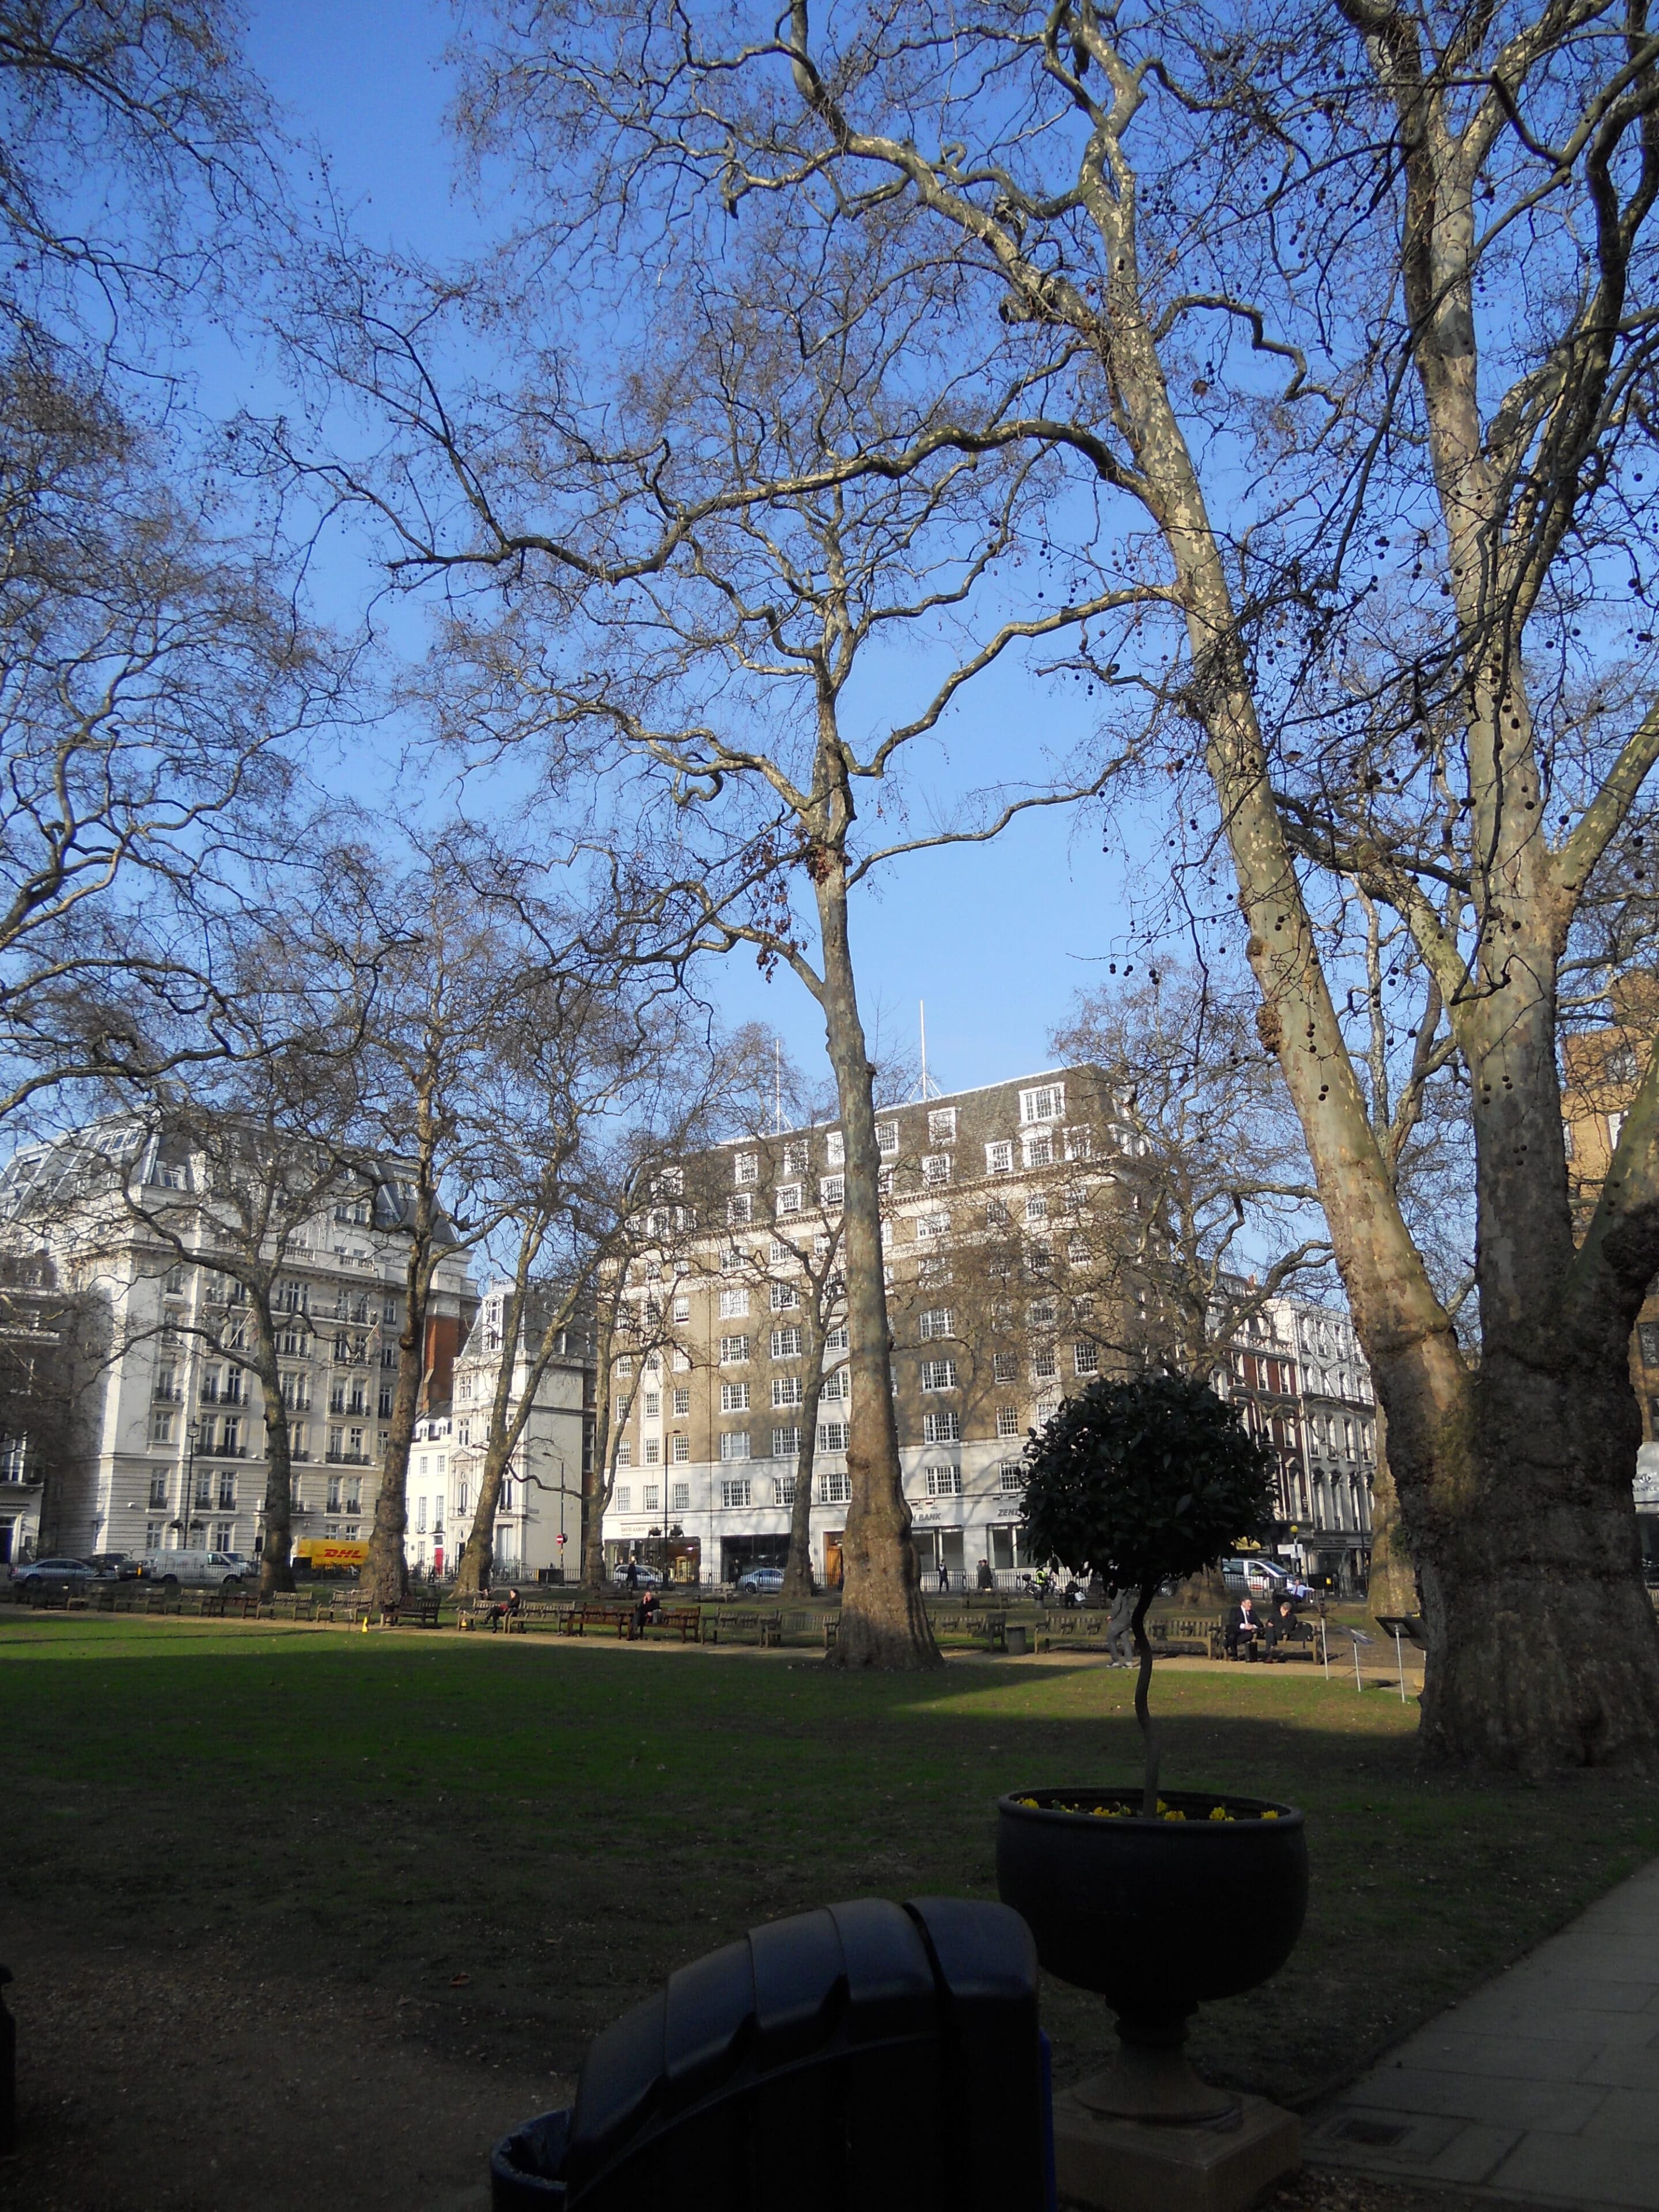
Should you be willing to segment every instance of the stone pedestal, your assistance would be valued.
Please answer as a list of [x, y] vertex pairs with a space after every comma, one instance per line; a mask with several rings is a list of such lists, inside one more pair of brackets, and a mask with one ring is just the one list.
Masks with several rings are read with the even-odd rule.
[[1236, 2110], [1218, 2119], [1188, 2124], [1158, 2124], [1101, 2116], [1073, 2091], [1056, 2093], [1053, 2110], [1059, 2196], [1101, 2212], [1243, 2212], [1269, 2184], [1300, 2169], [1301, 2127], [1297, 2117], [1255, 2096], [1240, 2097]]

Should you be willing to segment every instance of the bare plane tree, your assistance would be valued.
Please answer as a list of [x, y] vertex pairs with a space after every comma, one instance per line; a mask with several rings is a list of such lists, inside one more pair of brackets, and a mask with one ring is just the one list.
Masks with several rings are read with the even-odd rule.
[[[787, 209], [804, 244], [778, 271], [786, 295], [851, 224], [908, 240], [915, 383], [940, 392], [945, 334], [970, 329], [988, 392], [1030, 393], [1021, 434], [1074, 456], [1079, 483], [1172, 609], [1156, 649], [1095, 672], [1148, 689], [1162, 727], [1194, 732], [1205, 797], [1171, 750], [1186, 807], [1204, 804], [1225, 842], [1261, 1012], [1303, 1127], [1336, 1256], [1376, 1382], [1431, 1643], [1423, 1733], [1437, 1756], [1530, 1772], [1659, 1752], [1659, 1636], [1641, 1583], [1630, 1484], [1638, 1429], [1626, 1368], [1629, 1330], [1659, 1260], [1659, 1053], [1650, 1056], [1592, 1216], [1574, 1237], [1556, 1061], [1561, 979], [1586, 902], [1620, 850], [1659, 757], [1646, 555], [1653, 534], [1651, 215], [1659, 188], [1659, 42], [1644, 9], [1553, 2], [1450, 15], [1391, 0], [1350, 0], [1316, 18], [1301, 8], [1110, 9], [1078, 0], [972, 24], [917, 3], [819, 13], [805, 0], [739, 28], [664, 2], [619, 16], [567, 5], [481, 19], [461, 108], [478, 146], [515, 153], [549, 261], [603, 234], [623, 246], [630, 282], [693, 260], [707, 289], [731, 270], [732, 216]], [[1437, 992], [1473, 1111], [1478, 1345], [1461, 1332], [1410, 1224], [1377, 1136], [1321, 922], [1350, 883], [1403, 921]], [[985, 405], [958, 409], [960, 451], [983, 441]], [[875, 465], [901, 454], [908, 427], [894, 421]], [[944, 309], [933, 274], [947, 259], [957, 281]]]

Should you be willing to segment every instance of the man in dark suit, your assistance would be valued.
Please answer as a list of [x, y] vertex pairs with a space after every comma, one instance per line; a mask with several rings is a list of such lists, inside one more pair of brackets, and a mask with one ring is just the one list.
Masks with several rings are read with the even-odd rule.
[[1252, 1600], [1247, 1593], [1228, 1613], [1224, 1626], [1224, 1641], [1227, 1659], [1237, 1660], [1242, 1648], [1249, 1662], [1254, 1663], [1256, 1659], [1256, 1645], [1261, 1626], [1255, 1614]]

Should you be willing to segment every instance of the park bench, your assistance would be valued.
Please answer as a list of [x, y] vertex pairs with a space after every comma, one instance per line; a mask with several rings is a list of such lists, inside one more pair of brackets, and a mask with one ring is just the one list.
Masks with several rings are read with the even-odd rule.
[[678, 1633], [683, 1644], [701, 1641], [701, 1612], [696, 1607], [659, 1612], [651, 1625], [654, 1627]]
[[437, 1628], [440, 1625], [441, 1598], [438, 1594], [410, 1593], [391, 1605], [380, 1608], [383, 1625]]
[[584, 1636], [588, 1626], [615, 1629], [620, 1640], [630, 1640], [636, 1635], [636, 1614], [633, 1606], [574, 1606], [563, 1625], [563, 1633]]
[[969, 1609], [959, 1613], [939, 1612], [930, 1613], [930, 1620], [937, 1638], [947, 1636], [963, 1638], [990, 1650], [1006, 1651], [1006, 1615], [1003, 1613], [975, 1613]]
[[1147, 1623], [1148, 1639], [1155, 1656], [1194, 1656], [1214, 1659], [1224, 1657], [1224, 1626], [1218, 1616], [1174, 1616]]
[[781, 1612], [740, 1612], [721, 1608], [717, 1614], [712, 1612], [702, 1618], [702, 1641], [711, 1645], [725, 1639], [737, 1643], [752, 1638], [761, 1649], [781, 1646], [782, 1636], [782, 1619]]

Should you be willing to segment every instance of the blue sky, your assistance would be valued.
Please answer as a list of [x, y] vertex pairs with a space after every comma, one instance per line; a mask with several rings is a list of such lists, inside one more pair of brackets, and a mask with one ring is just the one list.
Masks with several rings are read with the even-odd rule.
[[[919, 1000], [927, 1000], [930, 1072], [945, 1089], [989, 1081], [1048, 1064], [1048, 1036], [1078, 990], [1105, 978], [1107, 961], [1132, 956], [1121, 863], [1101, 854], [1099, 833], [1071, 812], [1048, 811], [1018, 821], [995, 845], [923, 853], [894, 865], [876, 893], [860, 898], [854, 939], [866, 1017], [884, 1043], [914, 1043]], [[471, 210], [451, 191], [452, 157], [441, 122], [449, 90], [442, 58], [449, 9], [411, 0], [283, 0], [252, 10], [252, 58], [301, 138], [313, 139], [326, 156], [337, 191], [370, 242], [412, 246], [431, 259], [462, 251], [477, 233]], [[929, 771], [956, 787], [975, 783], [1027, 732], [1038, 743], [1066, 723], [1066, 704], [1052, 694], [1006, 684], [987, 689], [957, 717]], [[764, 1022], [805, 1067], [821, 1066], [822, 1024], [806, 993], [787, 974], [768, 983], [748, 956], [736, 956], [708, 981], [730, 1019]], [[340, 614], [362, 580], [331, 562], [327, 588], [341, 592]]]

